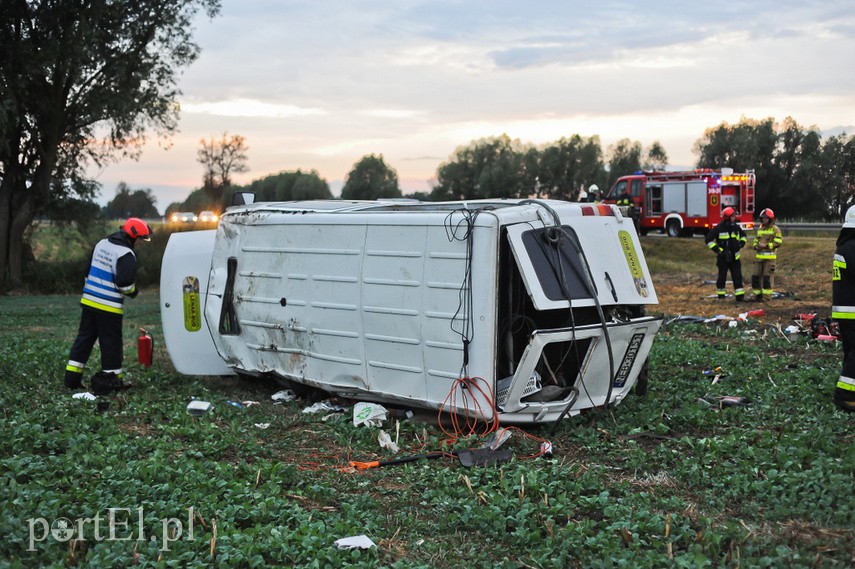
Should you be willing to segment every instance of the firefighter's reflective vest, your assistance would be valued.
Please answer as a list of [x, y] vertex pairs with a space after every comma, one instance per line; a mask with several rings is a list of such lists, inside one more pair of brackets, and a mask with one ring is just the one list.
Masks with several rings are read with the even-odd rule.
[[[844, 229], [843, 231], [852, 235], [844, 235], [842, 241], [839, 238], [833, 261], [832, 292], [832, 318], [844, 320], [855, 320], [855, 229]], [[854, 265], [849, 268], [849, 264]]]
[[88, 275], [85, 281], [81, 303], [85, 306], [116, 314], [123, 314], [123, 306], [124, 296], [133, 294], [135, 290], [135, 283], [124, 284], [121, 278], [117, 281], [119, 259], [127, 255], [131, 255], [135, 262], [135, 255], [133, 250], [130, 246], [118, 243], [116, 239], [107, 238], [102, 240], [95, 246]]
[[734, 260], [740, 260], [740, 249], [748, 242], [744, 232], [737, 223], [730, 221], [723, 221], [711, 229], [706, 238], [707, 246], [714, 252], [719, 254], [725, 251], [732, 251]]
[[782, 237], [780, 229], [773, 223], [767, 227], [759, 226], [753, 241], [753, 247], [757, 248], [757, 245], [761, 243], [766, 245], [767, 248], [756, 250], [755, 258], [759, 261], [770, 260], [775, 260], [777, 256], [776, 251], [782, 244]]

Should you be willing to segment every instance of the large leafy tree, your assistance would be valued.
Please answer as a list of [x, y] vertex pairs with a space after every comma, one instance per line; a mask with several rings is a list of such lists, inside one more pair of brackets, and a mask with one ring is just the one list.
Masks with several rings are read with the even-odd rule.
[[539, 177], [539, 189], [546, 197], [563, 200], [576, 200], [581, 190], [595, 183], [604, 183], [605, 171], [600, 142], [597, 136], [584, 138], [576, 134], [568, 138], [564, 137], [540, 150]]
[[718, 168], [730, 166], [736, 171], [754, 170], [756, 174], [756, 210], [771, 206], [780, 218], [840, 219], [848, 206], [855, 202], [855, 138], [841, 135], [824, 140], [815, 127], [807, 128], [801, 126], [792, 117], [788, 117], [779, 125], [771, 118], [756, 120], [743, 118], [735, 126], [724, 123], [707, 130], [694, 147], [699, 155], [698, 166]]
[[609, 157], [608, 180], [609, 189], [617, 179], [622, 176], [631, 174], [641, 169], [642, 153], [642, 146], [640, 142], [624, 138], [609, 147], [608, 153]]
[[667, 152], [659, 141], [654, 141], [647, 150], [645, 162], [644, 162], [643, 166], [645, 170], [664, 171], [668, 164], [668, 159]]
[[204, 167], [203, 190], [209, 197], [214, 209], [222, 211], [224, 205], [223, 201], [225, 193], [231, 185], [231, 177], [233, 173], [240, 173], [248, 171], [247, 160], [247, 148], [245, 137], [238, 135], [229, 136], [226, 131], [219, 140], [212, 137], [208, 140], [200, 140], [197, 156], [197, 161]]
[[817, 182], [816, 187], [824, 216], [826, 220], [840, 221], [849, 207], [855, 204], [855, 136], [841, 135], [831, 137], [824, 142], [818, 160], [816, 171]]
[[152, 218], [160, 217], [155, 204], [157, 200], [150, 189], [144, 189], [132, 190], [125, 182], [120, 182], [117, 188], [115, 197], [105, 206], [103, 214], [110, 219], [120, 219], [129, 217]]
[[373, 200], [379, 198], [394, 198], [403, 196], [398, 184], [397, 172], [385, 163], [382, 155], [371, 154], [365, 156], [356, 163], [349, 173], [341, 192], [342, 199], [355, 200]]
[[192, 19], [202, 9], [212, 18], [219, 10], [219, 0], [1, 0], [0, 5], [0, 217], [0, 288], [21, 285], [25, 230], [39, 212], [67, 195], [91, 196], [96, 187], [85, 183], [84, 171], [91, 162], [101, 166], [111, 159], [139, 156], [147, 131], [167, 136], [176, 128], [179, 109], [176, 103], [179, 71], [197, 58], [199, 49], [192, 39]]
[[457, 148], [449, 161], [440, 165], [437, 172], [437, 184], [432, 191], [431, 196], [434, 201], [468, 199], [525, 197], [536, 194], [536, 177], [531, 170], [536, 167], [536, 162], [532, 160], [533, 156], [529, 153], [530, 147], [521, 143], [518, 139], [511, 139], [506, 133], [496, 137], [484, 138], [472, 142], [467, 146]]
[[328, 184], [315, 169], [305, 173], [299, 169], [295, 171], [281, 172], [258, 179], [245, 186], [234, 186], [233, 191], [248, 191], [256, 193], [256, 201], [285, 201], [300, 200], [329, 199], [333, 197]]
[[[820, 193], [821, 137], [817, 131], [805, 129], [788, 116], [781, 126], [778, 138], [779, 141], [773, 161], [776, 185], [768, 188], [763, 196], [771, 203], [776, 203], [776, 215], [787, 218], [797, 217], [824, 218], [824, 205], [821, 199], [817, 199]], [[764, 202], [758, 202], [758, 207], [764, 207]]]
[[783, 176], [774, 163], [775, 154], [778, 147], [778, 133], [774, 119], [770, 117], [762, 120], [743, 118], [735, 126], [724, 122], [717, 126], [706, 130], [702, 138], [695, 143], [695, 151], [699, 156], [697, 167], [718, 169], [729, 167], [738, 172], [754, 171], [756, 175], [756, 204], [768, 204], [763, 207], [774, 207], [772, 197], [774, 189], [783, 183]]

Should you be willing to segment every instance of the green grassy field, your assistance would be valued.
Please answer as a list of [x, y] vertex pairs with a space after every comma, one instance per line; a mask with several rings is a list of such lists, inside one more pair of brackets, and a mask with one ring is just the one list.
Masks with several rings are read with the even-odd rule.
[[[788, 340], [760, 321], [739, 329], [671, 324], [660, 332], [650, 357], [650, 390], [646, 397], [631, 396], [617, 407], [565, 420], [553, 435], [548, 428], [527, 428], [529, 434], [553, 442], [553, 457], [529, 459], [539, 442], [517, 431], [506, 445], [515, 453], [512, 461], [485, 468], [464, 468], [453, 457], [361, 471], [348, 468], [348, 462], [392, 458], [377, 443], [378, 429], [352, 426], [350, 411], [330, 418], [302, 413], [306, 400], [275, 405], [270, 397], [280, 386], [266, 381], [182, 377], [174, 371], [163, 348], [156, 288], [149, 288], [131, 302], [125, 319], [126, 371], [135, 385], [98, 414], [94, 402], [74, 399], [62, 385], [63, 369], [79, 317], [78, 295], [0, 297], [0, 405], [4, 418], [0, 452], [0, 567], [491, 567], [852, 567], [855, 538], [855, 418], [835, 410], [830, 401], [839, 368], [840, 347], [800, 337]], [[699, 240], [646, 239], [644, 251], [664, 282], [694, 279], [712, 263]], [[440, 449], [446, 437], [430, 414], [384, 426], [406, 455]], [[790, 259], [814, 259], [818, 273], [834, 240], [790, 242]], [[135, 340], [139, 326], [154, 333], [156, 350], [154, 365], [146, 370], [135, 363]], [[378, 545], [368, 551], [337, 550], [334, 540], [364, 533]], [[699, 402], [704, 397], [745, 396], [752, 405], [719, 409]], [[185, 411], [193, 397], [213, 402], [213, 411], [198, 418]], [[75, 530], [69, 542], [50, 534], [65, 519]], [[682, 264], [671, 262], [676, 243], [685, 251]], [[723, 372], [716, 383], [703, 370], [717, 367]], [[256, 401], [260, 404], [238, 409], [227, 401]], [[661, 286], [653, 274], [660, 297], [670, 295], [670, 283]], [[461, 446], [477, 446], [477, 436], [460, 441]], [[111, 537], [108, 522], [111, 508], [115, 519]], [[89, 363], [97, 368], [97, 349]]]

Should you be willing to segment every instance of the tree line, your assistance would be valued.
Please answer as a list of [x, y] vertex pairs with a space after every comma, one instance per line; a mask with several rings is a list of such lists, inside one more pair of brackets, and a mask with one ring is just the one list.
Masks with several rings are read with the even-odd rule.
[[[502, 135], [475, 140], [457, 148], [448, 160], [440, 165], [430, 191], [403, 194], [399, 186], [397, 172], [381, 155], [367, 155], [355, 163], [346, 178], [340, 198], [367, 200], [402, 197], [434, 201], [534, 197], [573, 201], [593, 183], [605, 191], [621, 176], [641, 170], [667, 170], [669, 165], [667, 153], [657, 140], [645, 149], [640, 142], [623, 139], [603, 150], [598, 136], [586, 137], [573, 135], [548, 144], [538, 146]], [[738, 172], [754, 171], [756, 175], [756, 201], [759, 210], [765, 207], [774, 209], [778, 217], [830, 221], [839, 220], [848, 206], [855, 203], [855, 137], [844, 133], [823, 138], [817, 129], [801, 127], [791, 116], [779, 124], [772, 118], [757, 120], [743, 117], [737, 124], [722, 123], [705, 131], [692, 148], [699, 158], [693, 167], [718, 169], [729, 167]], [[246, 185], [231, 188], [226, 196], [237, 190], [255, 192], [259, 201], [279, 201], [332, 198], [329, 186], [315, 171], [305, 172], [299, 170], [268, 176]], [[193, 209], [201, 203], [208, 208], [219, 208], [223, 205], [206, 200], [204, 191], [198, 189], [181, 206]]]
[[[177, 128], [180, 109], [178, 81], [181, 71], [200, 55], [192, 36], [194, 19], [200, 11], [212, 18], [220, 12], [220, 0], [94, 0], [7, 0], [0, 2], [0, 278], [0, 291], [21, 287], [27, 231], [36, 218], [50, 213], [58, 218], [86, 220], [94, 215], [98, 184], [85, 175], [91, 166], [104, 167], [112, 161], [138, 157], [149, 136], [168, 138]], [[757, 175], [757, 204], [775, 209], [779, 216], [837, 220], [855, 199], [855, 141], [844, 133], [824, 139], [816, 128], [804, 128], [788, 117], [779, 125], [772, 119], [743, 119], [735, 125], [723, 124], [707, 130], [695, 145], [699, 167], [754, 169]], [[639, 142], [623, 139], [603, 152], [599, 138], [573, 135], [540, 147], [501, 135], [471, 142], [459, 148], [439, 168], [431, 191], [407, 196], [434, 200], [537, 196], [573, 200], [583, 188], [593, 183], [605, 190], [616, 177], [644, 168], [667, 168], [667, 156], [658, 141], [644, 150]], [[208, 205], [207, 209], [220, 209], [234, 189], [231, 176], [246, 169], [247, 146], [243, 137], [226, 135], [201, 141], [197, 158], [204, 170], [202, 187], [188, 198]], [[340, 196], [344, 199], [371, 199], [402, 196], [396, 171], [380, 155], [370, 154], [359, 160], [348, 175]], [[272, 175], [249, 185], [263, 199], [309, 199], [330, 197], [329, 185], [315, 171], [297, 171]], [[121, 187], [107, 208], [113, 213], [135, 213], [154, 205], [152, 192]]]

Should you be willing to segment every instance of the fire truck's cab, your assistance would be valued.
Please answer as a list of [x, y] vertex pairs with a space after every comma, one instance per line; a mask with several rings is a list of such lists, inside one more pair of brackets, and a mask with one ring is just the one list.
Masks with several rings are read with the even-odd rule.
[[694, 234], [705, 234], [722, 219], [721, 211], [732, 206], [737, 212], [737, 220], [745, 231], [754, 228], [754, 197], [755, 175], [753, 169], [743, 173], [735, 173], [729, 167], [720, 170], [706, 169], [672, 172], [641, 171], [618, 179], [604, 198], [605, 203], [619, 203], [628, 195], [632, 204], [630, 213], [636, 221], [636, 228], [642, 235], [651, 230], [664, 232], [671, 236], [690, 236]]

